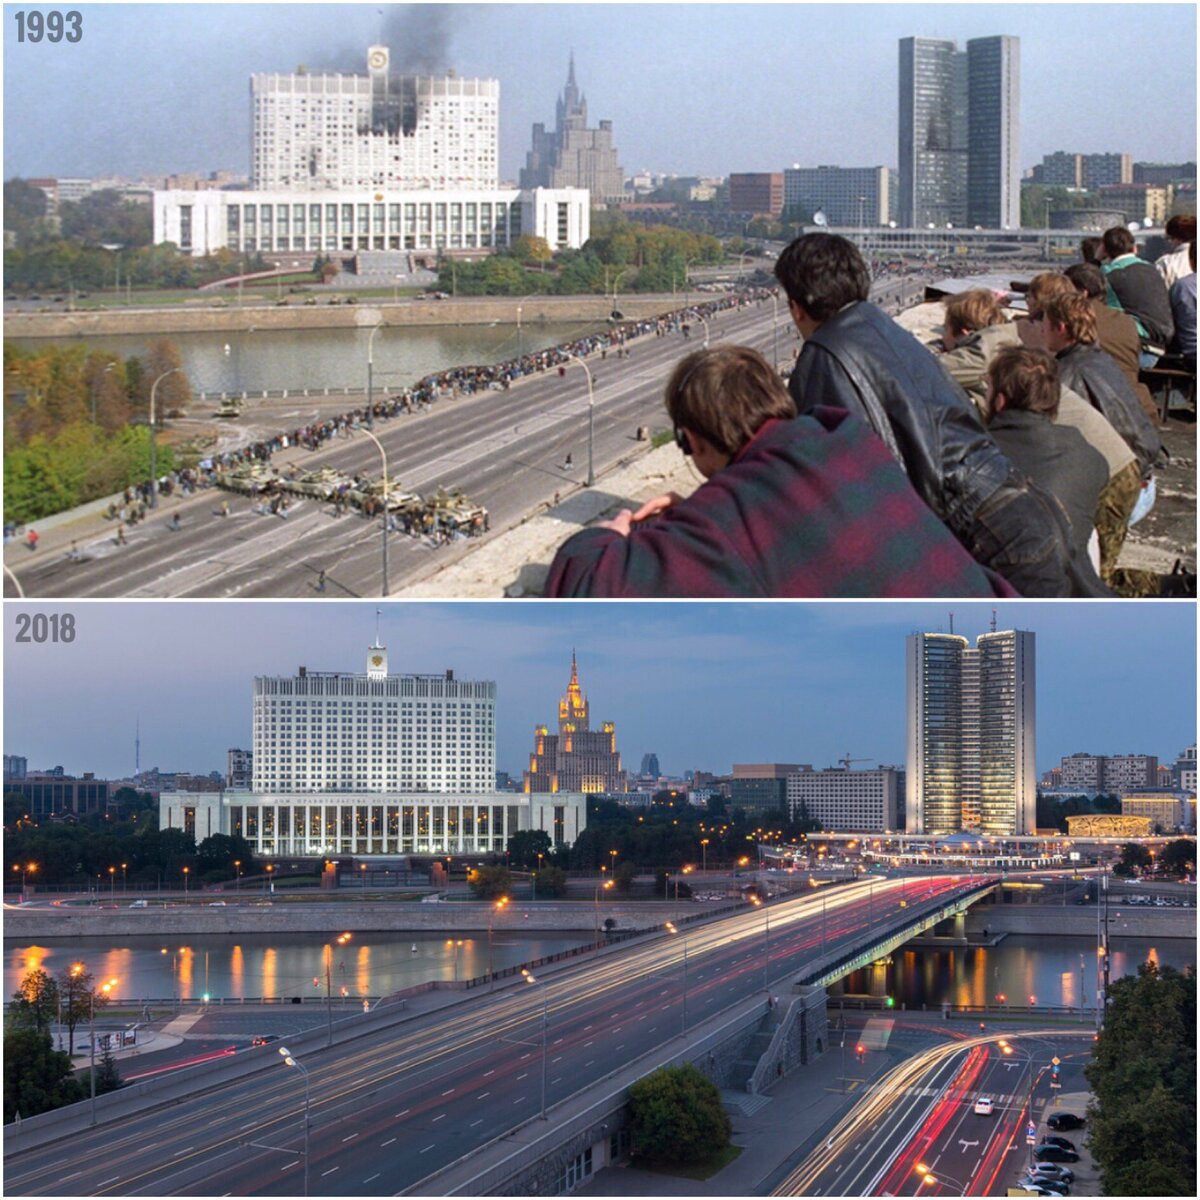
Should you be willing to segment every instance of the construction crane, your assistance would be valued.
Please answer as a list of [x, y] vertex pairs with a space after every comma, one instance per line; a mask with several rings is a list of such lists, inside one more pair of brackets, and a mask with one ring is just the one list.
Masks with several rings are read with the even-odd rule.
[[837, 761], [848, 771], [852, 770], [851, 765], [853, 762], [866, 761], [870, 761], [870, 758], [852, 758], [847, 751], [847, 755]]

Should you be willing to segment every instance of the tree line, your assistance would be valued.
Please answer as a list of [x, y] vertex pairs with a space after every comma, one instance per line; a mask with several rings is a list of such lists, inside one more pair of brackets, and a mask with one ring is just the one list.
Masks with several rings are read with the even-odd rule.
[[[156, 379], [182, 365], [178, 348], [168, 338], [154, 342], [145, 358], [127, 358], [80, 343], [23, 348], [6, 341], [4, 347], [4, 495], [6, 524], [22, 524], [113, 493], [150, 478], [150, 432], [148, 425], [151, 390]], [[185, 411], [193, 396], [185, 373], [178, 371], [161, 379], [155, 397], [155, 423]], [[170, 445], [158, 445], [157, 461], [160, 472], [172, 471], [177, 461]]]

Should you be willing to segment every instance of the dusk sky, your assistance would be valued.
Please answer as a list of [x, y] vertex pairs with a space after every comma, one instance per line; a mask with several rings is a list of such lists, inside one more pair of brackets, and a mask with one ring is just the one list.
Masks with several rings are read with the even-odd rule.
[[[692, 767], [726, 773], [734, 762], [802, 762], [822, 769], [847, 754], [868, 766], [903, 763], [905, 750], [904, 637], [912, 631], [947, 631], [952, 609], [955, 631], [973, 639], [990, 626], [992, 607], [985, 603], [476, 603], [392, 603], [384, 604], [380, 628], [392, 673], [455, 673], [458, 678], [497, 681], [498, 768], [519, 775], [526, 765], [536, 724], [555, 725], [574, 647], [593, 725], [612, 719], [625, 766], [636, 772], [644, 752], [657, 752], [663, 772], [679, 774]], [[5, 603], [4, 752], [27, 757], [30, 769], [55, 766], [117, 779], [133, 772], [135, 724], [140, 719], [142, 766], [199, 773], [225, 769], [227, 748], [251, 746], [252, 677], [295, 674], [301, 664], [314, 671], [364, 672], [378, 602], [126, 602], [75, 602], [77, 639], [61, 645], [14, 643], [17, 612], [63, 612], [63, 605]], [[999, 603], [996, 627], [1032, 629], [1037, 635], [1038, 768], [1045, 771], [1069, 753], [1151, 753], [1168, 763], [1195, 738], [1196, 617], [1193, 603]]]
[[914, 35], [955, 39], [1007, 34], [1021, 38], [1021, 166], [1026, 169], [1054, 150], [1128, 153], [1143, 161], [1194, 160], [1196, 141], [1196, 20], [1194, 4], [847, 4], [673, 4], [405, 5], [351, 4], [71, 4], [85, 16], [80, 42], [16, 41], [16, 5], [4, 5], [4, 177], [128, 175], [250, 169], [250, 74], [338, 68], [362, 74], [367, 45], [381, 39], [392, 48], [394, 68], [500, 79], [501, 176], [515, 181], [537, 120], [551, 127], [572, 49], [591, 124], [610, 118], [624, 170], [710, 175], [822, 165], [896, 165], [898, 39]]

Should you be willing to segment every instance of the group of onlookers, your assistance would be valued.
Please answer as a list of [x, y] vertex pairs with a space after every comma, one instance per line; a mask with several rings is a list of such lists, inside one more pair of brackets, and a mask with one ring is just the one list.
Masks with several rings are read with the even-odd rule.
[[868, 300], [871, 276], [855, 246], [828, 233], [803, 235], [781, 253], [775, 269], [803, 344], [786, 388], [758, 354], [741, 346], [721, 346], [684, 357], [667, 383], [665, 401], [679, 448], [706, 481], [692, 496], [664, 495], [572, 536], [552, 562], [546, 594], [557, 596], [860, 596], [939, 595], [1107, 596], [1117, 579], [1116, 562], [1127, 532], [1155, 503], [1155, 472], [1165, 454], [1139, 370], [1168, 354], [1195, 348], [1195, 219], [1174, 217], [1167, 229], [1177, 248], [1156, 265], [1136, 257], [1130, 231], [1119, 227], [1085, 249], [1100, 261], [1036, 275], [1026, 292], [1027, 316], [1010, 323], [995, 293], [978, 288], [947, 302], [942, 353], [932, 353]]

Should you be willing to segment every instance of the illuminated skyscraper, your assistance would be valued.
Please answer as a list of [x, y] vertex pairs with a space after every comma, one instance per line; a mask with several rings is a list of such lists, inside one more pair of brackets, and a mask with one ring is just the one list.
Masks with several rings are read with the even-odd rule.
[[525, 793], [564, 792], [624, 792], [627, 788], [627, 777], [615, 746], [615, 725], [606, 721], [596, 732], [590, 729], [589, 706], [579, 684], [576, 660], [573, 652], [569, 685], [559, 703], [558, 734], [551, 734], [545, 725], [535, 728], [535, 748], [530, 757], [530, 767], [523, 777]]
[[973, 649], [966, 638], [952, 634], [918, 633], [907, 637], [907, 830], [917, 833], [977, 832], [994, 836], [1034, 832], [1036, 821], [1036, 715], [1035, 634], [1023, 630], [981, 634]]

